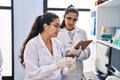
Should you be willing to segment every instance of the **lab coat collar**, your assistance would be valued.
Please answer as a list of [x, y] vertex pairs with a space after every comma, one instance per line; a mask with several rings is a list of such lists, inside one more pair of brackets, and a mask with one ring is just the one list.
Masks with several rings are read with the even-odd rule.
[[[50, 54], [47, 54], [51, 56], [51, 57], [55, 56], [58, 52], [59, 49], [57, 48], [59, 48], [57, 43], [55, 39], [56, 38], [51, 38], [52, 42], [53, 55], [53, 56]], [[43, 40], [42, 39], [41, 35], [39, 34], [37, 37], [39, 38], [40, 46], [43, 48], [47, 48]], [[48, 53], [49, 53], [51, 52], [47, 50]]]
[[41, 47], [46, 47], [42, 38], [40, 34], [36, 37], [38, 37]]
[[[46, 47], [46, 46], [40, 34], [38, 36], [40, 43], [41, 47]], [[54, 48], [56, 47], [56, 49], [58, 45], [56, 44], [55, 43], [54, 39], [56, 38], [51, 38], [52, 42], [53, 49]]]
[[70, 43], [71, 43], [75, 40], [77, 35], [79, 35], [76, 33], [79, 33], [80, 29], [79, 28], [75, 26], [73, 30], [75, 36], [73, 36], [73, 40], [72, 42], [69, 36], [68, 37], [68, 32], [69, 32], [65, 27], [62, 29], [60, 29], [60, 32], [65, 33], [64, 35], [66, 36], [64, 37], [68, 39], [66, 40]]

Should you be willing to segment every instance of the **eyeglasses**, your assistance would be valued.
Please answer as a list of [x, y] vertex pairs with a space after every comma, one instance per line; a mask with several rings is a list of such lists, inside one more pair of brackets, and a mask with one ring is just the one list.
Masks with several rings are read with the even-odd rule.
[[50, 24], [57, 28], [60, 28], [60, 25], [58, 24]]
[[71, 20], [75, 22], [78, 20], [77, 18], [67, 17], [66, 16], [67, 20]]

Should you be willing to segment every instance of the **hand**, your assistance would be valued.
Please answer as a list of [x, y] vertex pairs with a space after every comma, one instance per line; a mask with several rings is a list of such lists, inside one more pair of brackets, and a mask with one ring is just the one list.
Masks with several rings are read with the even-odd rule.
[[70, 50], [66, 50], [66, 54], [65, 57], [70, 57], [74, 58], [76, 56], [73, 54], [71, 54]]
[[82, 51], [81, 47], [80, 45], [79, 49], [75, 49], [75, 47], [73, 45], [70, 50], [70, 53], [76, 55], [76, 56], [80, 56], [81, 51]]
[[72, 65], [73, 65], [73, 61], [74, 59], [70, 57], [66, 57], [62, 59], [56, 63], [57, 70], [58, 69], [62, 69], [60, 68], [68, 67]]
[[76, 62], [75, 57], [71, 66], [68, 66], [68, 73], [67, 71], [68, 74], [73, 73], [76, 67]]

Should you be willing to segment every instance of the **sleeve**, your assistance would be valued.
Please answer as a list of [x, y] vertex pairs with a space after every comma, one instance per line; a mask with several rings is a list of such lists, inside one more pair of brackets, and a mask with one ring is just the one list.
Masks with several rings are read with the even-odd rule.
[[[85, 60], [88, 59], [91, 53], [90, 48], [88, 46], [84, 51], [82, 49], [80, 56], [76, 58], [78, 59], [81, 60]], [[87, 35], [85, 31], [83, 29], [81, 34], [84, 36], [81, 36], [82, 40], [87, 40]]]
[[38, 62], [37, 49], [35, 46], [36, 45], [32, 43], [28, 43], [30, 44], [27, 44], [25, 49], [24, 56], [25, 66], [27, 79], [34, 80], [38, 80], [39, 79], [40, 80], [46, 78], [48, 76], [57, 69], [55, 64], [47, 65], [38, 66]]
[[88, 59], [90, 55], [90, 48], [89, 47], [87, 48], [83, 51], [81, 51], [81, 53], [79, 57], [77, 57], [77, 59], [84, 60]]

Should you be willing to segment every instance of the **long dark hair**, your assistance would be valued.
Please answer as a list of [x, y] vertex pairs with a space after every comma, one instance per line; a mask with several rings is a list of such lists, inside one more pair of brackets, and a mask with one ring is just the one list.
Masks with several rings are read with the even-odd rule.
[[[65, 11], [64, 16], [64, 18], [67, 14], [73, 12], [71, 13], [76, 13], [78, 18], [79, 15], [78, 10], [79, 9], [75, 9], [73, 5], [71, 5], [67, 7]], [[60, 26], [60, 28], [64, 28], [65, 26], [65, 21], [63, 20]]]
[[24, 42], [20, 51], [20, 56], [19, 54], [20, 62], [23, 66], [24, 67], [25, 67], [24, 60], [24, 53], [25, 47], [29, 40], [38, 35], [38, 34], [43, 32], [44, 30], [43, 24], [44, 26], [45, 22], [47, 25], [51, 25], [50, 24], [54, 19], [59, 18], [56, 14], [48, 12], [47, 12], [42, 15], [37, 17], [33, 25], [29, 34]]

